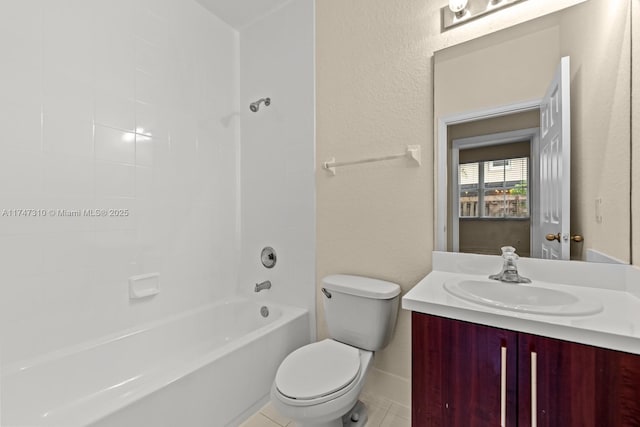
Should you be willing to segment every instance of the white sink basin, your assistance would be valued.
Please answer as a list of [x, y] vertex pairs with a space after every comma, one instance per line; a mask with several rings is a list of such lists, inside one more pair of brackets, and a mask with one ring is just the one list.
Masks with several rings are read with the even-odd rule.
[[444, 283], [443, 288], [451, 294], [459, 298], [476, 303], [500, 309], [522, 312], [560, 316], [573, 316], [593, 314], [602, 311], [603, 307], [600, 301], [577, 296], [571, 293], [530, 284], [514, 284], [495, 281], [465, 280], [452, 280]]

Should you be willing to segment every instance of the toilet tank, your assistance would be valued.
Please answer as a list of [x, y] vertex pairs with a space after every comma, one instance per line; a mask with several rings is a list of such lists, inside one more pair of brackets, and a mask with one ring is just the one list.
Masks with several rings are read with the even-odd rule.
[[387, 346], [394, 332], [397, 317], [399, 302], [400, 286], [394, 283], [366, 277], [349, 275], [331, 275], [323, 278], [323, 306], [330, 337], [335, 340], [366, 350], [377, 351]]

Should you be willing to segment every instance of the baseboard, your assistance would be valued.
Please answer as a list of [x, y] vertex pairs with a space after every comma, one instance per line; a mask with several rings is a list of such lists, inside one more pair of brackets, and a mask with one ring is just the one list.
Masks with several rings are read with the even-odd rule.
[[622, 264], [629, 264], [621, 260], [599, 251], [594, 249], [586, 249], [586, 261], [589, 262], [603, 263]]
[[363, 391], [368, 394], [386, 399], [406, 407], [410, 407], [411, 403], [411, 387], [410, 380], [373, 367], [369, 372]]
[[242, 414], [238, 415], [235, 419], [228, 423], [225, 427], [232, 427], [237, 426], [241, 424], [260, 411], [270, 400], [270, 396], [268, 393], [259, 400], [253, 404], [246, 410]]

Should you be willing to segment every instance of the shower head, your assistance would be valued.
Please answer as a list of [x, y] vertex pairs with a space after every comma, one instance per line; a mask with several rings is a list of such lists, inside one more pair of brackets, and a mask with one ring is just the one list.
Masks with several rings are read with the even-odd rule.
[[271, 101], [270, 98], [262, 98], [257, 101], [250, 104], [250, 109], [252, 112], [256, 112], [259, 110], [260, 104], [264, 102], [265, 106], [269, 106]]

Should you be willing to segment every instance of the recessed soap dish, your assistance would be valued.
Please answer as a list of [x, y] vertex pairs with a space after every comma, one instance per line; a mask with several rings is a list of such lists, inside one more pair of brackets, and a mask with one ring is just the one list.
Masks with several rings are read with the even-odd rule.
[[149, 273], [147, 274], [137, 275], [129, 277], [129, 299], [137, 299], [150, 297], [159, 293], [159, 273]]

